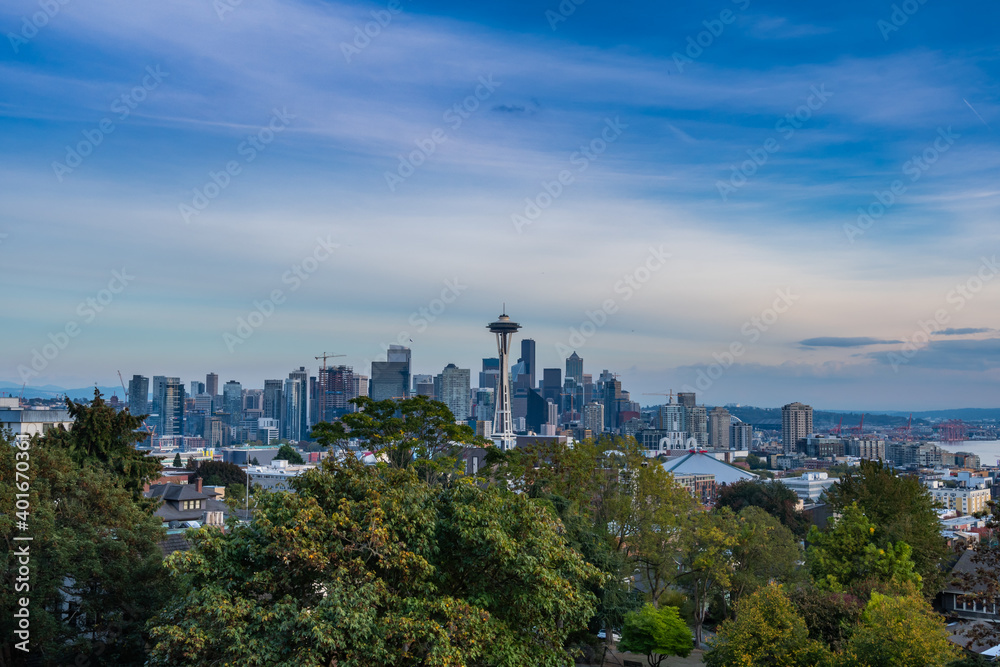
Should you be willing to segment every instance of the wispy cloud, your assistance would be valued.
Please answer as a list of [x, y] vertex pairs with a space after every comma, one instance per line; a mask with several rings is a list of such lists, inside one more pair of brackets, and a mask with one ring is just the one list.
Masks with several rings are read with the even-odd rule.
[[871, 337], [817, 337], [800, 341], [799, 344], [805, 347], [828, 347], [843, 348], [858, 347], [874, 345], [897, 344], [903, 342], [899, 340], [880, 339]]

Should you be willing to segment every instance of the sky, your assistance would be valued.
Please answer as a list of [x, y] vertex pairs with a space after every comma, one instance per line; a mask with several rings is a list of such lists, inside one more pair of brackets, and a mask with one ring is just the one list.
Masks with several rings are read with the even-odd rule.
[[560, 367], [574, 349], [594, 376], [609, 368], [641, 404], [661, 403], [660, 391], [697, 390], [700, 403], [775, 406], [798, 400], [825, 409], [913, 409], [996, 407], [1000, 364], [1000, 226], [1000, 95], [995, 3], [903, 2], [800, 3], [752, 0], [676, 3], [546, 0], [499, 4], [410, 0], [363, 3], [287, 0], [9, 1], [0, 6], [0, 274], [2, 278], [0, 381], [69, 387], [117, 384], [116, 372], [202, 379], [207, 371], [257, 387], [329, 352], [362, 373], [394, 343], [412, 347], [414, 373], [438, 373], [449, 362], [476, 370], [497, 348], [485, 325], [505, 310], [537, 344], [537, 368]]

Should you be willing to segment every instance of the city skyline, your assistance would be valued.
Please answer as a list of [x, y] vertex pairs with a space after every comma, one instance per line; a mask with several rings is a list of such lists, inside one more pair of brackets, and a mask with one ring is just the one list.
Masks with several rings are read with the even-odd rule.
[[[331, 349], [365, 375], [390, 343], [412, 347], [415, 371], [437, 371], [450, 363], [474, 369], [490, 349], [480, 329], [504, 303], [537, 344], [537, 368], [560, 368], [575, 349], [593, 372], [618, 371], [633, 395], [693, 387], [705, 403], [779, 406], [795, 401], [837, 409], [922, 409], [995, 406], [1000, 357], [995, 169], [1000, 166], [995, 8], [927, 4], [894, 19], [892, 6], [853, 2], [831, 8], [741, 0], [712, 6], [603, 8], [587, 3], [565, 16], [554, 1], [488, 8], [433, 1], [389, 12], [387, 3], [173, 3], [170, 7], [64, 4], [37, 26], [38, 3], [18, 0], [0, 8], [5, 30], [3, 141], [4, 214], [0, 215], [0, 265], [7, 286], [2, 381], [42, 386], [118, 385], [116, 373], [200, 378], [207, 369], [257, 387]], [[33, 366], [33, 352], [48, 345], [57, 353]]]

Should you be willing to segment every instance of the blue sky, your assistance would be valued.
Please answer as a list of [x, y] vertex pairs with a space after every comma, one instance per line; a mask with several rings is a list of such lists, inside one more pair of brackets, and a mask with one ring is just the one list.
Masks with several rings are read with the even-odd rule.
[[695, 3], [524, 2], [499, 6], [453, 2], [350, 3], [253, 0], [44, 3], [15, 0], [0, 7], [4, 39], [0, 47], [0, 271], [4, 276], [2, 381], [66, 385], [113, 384], [115, 371], [198, 379], [208, 370], [255, 387], [329, 351], [361, 370], [399, 340], [412, 346], [415, 372], [437, 373], [448, 362], [475, 369], [496, 349], [484, 328], [503, 304], [537, 343], [539, 367], [562, 367], [567, 348], [583, 355], [587, 372], [616, 371], [633, 395], [694, 386], [704, 402], [779, 405], [796, 399], [826, 408], [913, 409], [995, 406], [1000, 369], [998, 241], [1000, 94], [995, 29], [1000, 10], [988, 3], [795, 3], [748, 0]]

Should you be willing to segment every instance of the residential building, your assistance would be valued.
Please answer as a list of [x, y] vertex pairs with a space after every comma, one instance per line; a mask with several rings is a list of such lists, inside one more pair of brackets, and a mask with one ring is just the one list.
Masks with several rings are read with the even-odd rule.
[[448, 364], [443, 370], [441, 376], [441, 399], [450, 409], [458, 423], [468, 422], [470, 409], [471, 377], [471, 370], [458, 368], [455, 364]]
[[699, 447], [708, 447], [709, 443], [708, 424], [708, 414], [705, 406], [685, 406], [685, 418], [688, 435], [696, 440]]
[[784, 453], [795, 453], [798, 441], [810, 435], [813, 431], [813, 410], [810, 406], [795, 402], [782, 407], [782, 441]]
[[604, 421], [605, 411], [604, 406], [596, 402], [592, 402], [584, 407], [583, 412], [583, 428], [591, 431], [596, 436], [604, 431]]
[[730, 448], [741, 451], [752, 449], [753, 441], [753, 427], [749, 424], [742, 423], [738, 419], [734, 417], [734, 423], [731, 424], [730, 435]]
[[704, 506], [714, 506], [717, 495], [717, 486], [714, 474], [681, 473], [674, 475], [674, 480], [681, 486], [685, 488]]
[[725, 451], [730, 449], [730, 444], [731, 416], [728, 410], [723, 407], [714, 407], [708, 415], [708, 424], [709, 444], [710, 448], [716, 451]]
[[159, 404], [159, 426], [157, 433], [161, 436], [182, 436], [184, 409], [185, 388], [179, 378], [173, 377], [165, 377], [160, 385]]
[[306, 439], [308, 435], [307, 410], [307, 400], [306, 383], [299, 377], [293, 377], [289, 377], [285, 382], [282, 395], [284, 400], [281, 420], [282, 436], [289, 440], [298, 441]]

